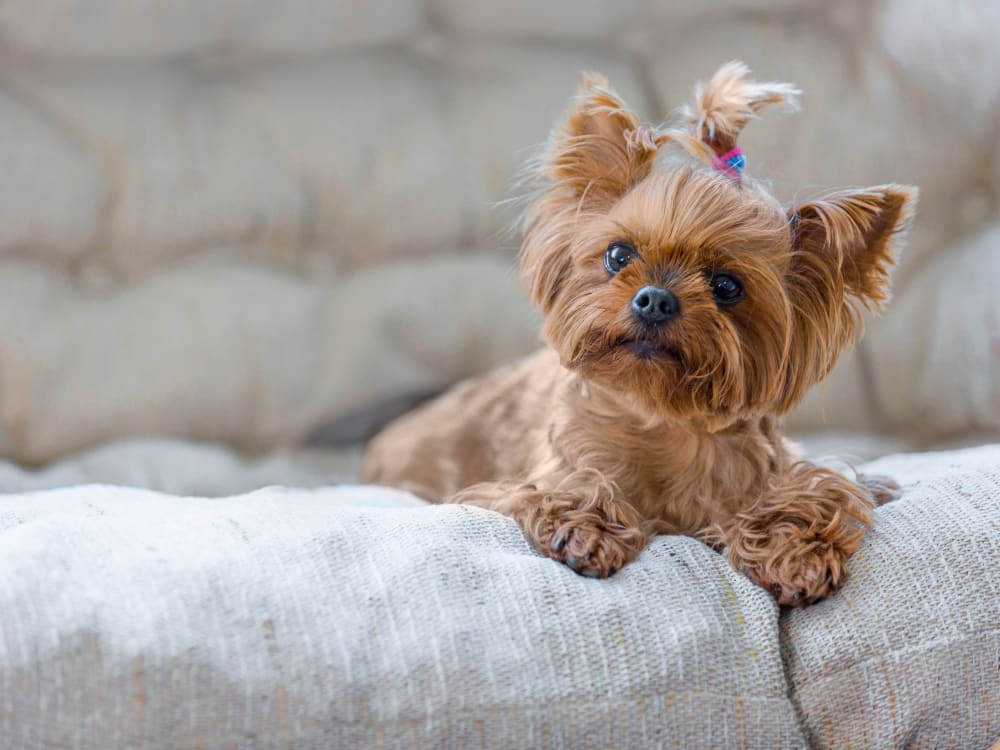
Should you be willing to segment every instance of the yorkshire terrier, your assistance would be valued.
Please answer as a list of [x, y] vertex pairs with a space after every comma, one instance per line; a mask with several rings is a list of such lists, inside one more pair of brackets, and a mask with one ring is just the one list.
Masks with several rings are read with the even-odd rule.
[[888, 299], [888, 270], [914, 209], [916, 189], [893, 184], [838, 192], [785, 210], [764, 184], [747, 176], [737, 138], [746, 124], [768, 105], [795, 105], [799, 92], [792, 84], [755, 82], [744, 65], [736, 61], [721, 67], [708, 84], [695, 86], [695, 101], [675, 128], [645, 126], [601, 76], [588, 75], [563, 125], [554, 131], [537, 172], [540, 186], [527, 212], [519, 265], [533, 301], [543, 311], [546, 348], [518, 363], [461, 385], [388, 426], [369, 446], [363, 478], [409, 490], [427, 499], [473, 504], [512, 516], [538, 550], [584, 576], [608, 577], [639, 555], [653, 533], [686, 533], [725, 551], [731, 564], [774, 595], [780, 604], [802, 606], [828, 596], [846, 579], [845, 561], [858, 548], [875, 504], [891, 494], [892, 483], [846, 477], [802, 459], [779, 432], [779, 417], [796, 405], [862, 331], [861, 309], [879, 310]]

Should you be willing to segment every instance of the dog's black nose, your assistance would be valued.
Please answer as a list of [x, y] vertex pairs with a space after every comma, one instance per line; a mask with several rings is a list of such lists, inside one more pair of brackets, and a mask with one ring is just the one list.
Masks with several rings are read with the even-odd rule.
[[652, 285], [644, 287], [638, 291], [632, 300], [631, 305], [634, 314], [643, 322], [649, 324], [659, 324], [679, 314], [679, 303], [675, 295], [669, 291]]

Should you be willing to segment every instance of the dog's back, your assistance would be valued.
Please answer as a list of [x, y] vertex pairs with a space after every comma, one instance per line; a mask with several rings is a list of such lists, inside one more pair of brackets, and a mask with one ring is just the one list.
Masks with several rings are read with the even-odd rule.
[[546, 396], [555, 390], [555, 381], [563, 371], [552, 349], [544, 349], [517, 363], [461, 383], [441, 396], [392, 422], [373, 439], [367, 449], [362, 470], [363, 481], [399, 487], [431, 501], [441, 501], [477, 482], [522, 477], [537, 443], [545, 437], [538, 432], [548, 421], [543, 416], [552, 405], [552, 399]]

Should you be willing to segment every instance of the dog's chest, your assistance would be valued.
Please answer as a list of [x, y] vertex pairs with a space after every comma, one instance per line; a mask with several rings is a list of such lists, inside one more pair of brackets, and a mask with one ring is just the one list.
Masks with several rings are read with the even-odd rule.
[[663, 520], [683, 533], [694, 533], [726, 516], [731, 515], [755, 500], [766, 485], [768, 476], [777, 470], [778, 450], [768, 439], [756, 433], [735, 438], [730, 436], [691, 436], [660, 434], [658, 440], [646, 441], [647, 450], [631, 451], [631, 461], [620, 469], [615, 481], [644, 516]]

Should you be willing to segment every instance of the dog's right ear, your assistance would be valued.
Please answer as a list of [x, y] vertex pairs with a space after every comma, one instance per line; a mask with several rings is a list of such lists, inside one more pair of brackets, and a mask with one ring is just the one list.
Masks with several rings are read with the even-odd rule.
[[653, 127], [642, 124], [639, 118], [609, 86], [607, 79], [598, 74], [584, 74], [584, 80], [566, 120], [550, 137], [543, 172], [553, 183], [553, 187], [567, 198], [590, 207], [606, 207], [622, 196], [628, 189], [650, 173], [657, 151], [665, 140]]
[[548, 313], [571, 266], [568, 243], [580, 214], [606, 210], [634, 185], [650, 173], [659, 147], [667, 140], [655, 128], [642, 124], [639, 118], [609, 86], [605, 77], [595, 74], [585, 74], [583, 83], [565, 121], [552, 132], [539, 172], [546, 184], [525, 217], [525, 237], [520, 256], [521, 272], [531, 293], [532, 301]]

